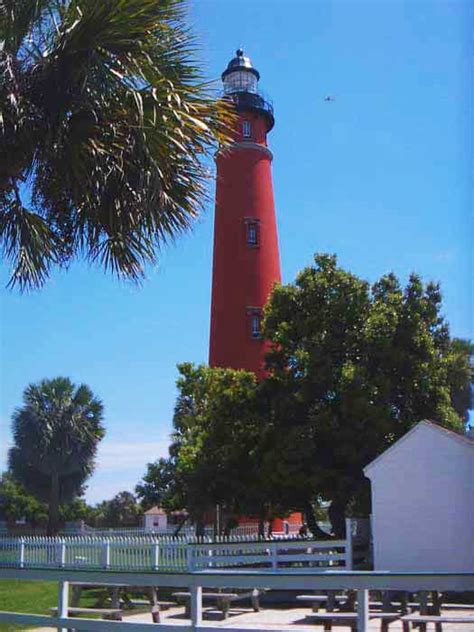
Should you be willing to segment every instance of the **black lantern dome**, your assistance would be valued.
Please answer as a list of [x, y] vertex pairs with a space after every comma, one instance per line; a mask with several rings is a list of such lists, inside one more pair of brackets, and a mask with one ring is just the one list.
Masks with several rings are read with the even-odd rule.
[[237, 111], [253, 111], [264, 115], [267, 120], [267, 132], [273, 127], [274, 123], [273, 108], [270, 102], [262, 96], [258, 88], [258, 82], [260, 78], [260, 74], [252, 65], [250, 58], [244, 54], [243, 48], [239, 48], [236, 52], [236, 56], [231, 59], [221, 76], [224, 86], [224, 93], [225, 97], [230, 98], [234, 101]]
[[245, 70], [251, 73], [256, 77], [257, 81], [259, 80], [260, 76], [259, 72], [253, 67], [251, 61], [249, 57], [245, 56], [243, 49], [239, 48], [236, 52], [236, 56], [230, 60], [226, 69], [222, 74], [222, 80], [231, 73], [235, 71]]

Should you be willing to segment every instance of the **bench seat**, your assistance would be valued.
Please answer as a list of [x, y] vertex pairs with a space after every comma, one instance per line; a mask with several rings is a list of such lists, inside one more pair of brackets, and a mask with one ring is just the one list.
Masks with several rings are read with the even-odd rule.
[[[202, 601], [215, 600], [217, 607], [222, 613], [223, 619], [227, 619], [231, 603], [245, 599], [250, 599], [253, 610], [256, 612], [260, 611], [259, 598], [262, 591], [255, 589], [254, 590], [238, 593], [212, 592], [202, 592]], [[190, 592], [185, 591], [173, 592], [172, 596], [179, 600], [183, 600], [186, 601], [186, 615], [190, 616]]]
[[413, 615], [405, 615], [401, 617], [401, 621], [412, 623], [449, 623], [470, 624], [474, 627], [474, 616], [465, 616], [439, 615], [418, 615], [420, 614]]
[[[239, 593], [208, 592], [204, 593], [203, 591], [202, 595], [202, 599], [208, 599], [223, 598], [233, 600], [239, 597]], [[171, 594], [178, 599], [190, 599], [190, 592], [175, 592]]]
[[161, 610], [165, 610], [177, 604], [173, 601], [158, 601], [154, 604], [149, 601], [151, 600], [141, 599], [132, 599], [122, 603], [127, 606], [131, 605], [134, 606], [144, 607], [153, 606], [159, 606]]
[[[323, 602], [329, 599], [328, 595], [316, 595], [305, 594], [303, 595], [297, 595], [295, 599], [302, 601], [308, 601]], [[337, 601], [347, 601], [347, 596], [343, 595], [337, 595], [332, 598]]]
[[[68, 614], [98, 614], [103, 616], [103, 618], [108, 617], [112, 618], [115, 620], [122, 620], [122, 616], [123, 612], [121, 609], [107, 608], [94, 608], [72, 607], [68, 607]], [[55, 607], [49, 609], [52, 613], [57, 614], [59, 608]]]
[[[357, 625], [358, 613], [354, 612], [329, 612], [321, 613], [319, 612], [309, 616], [316, 622], [320, 621], [324, 623], [324, 631], [331, 631], [333, 623], [337, 625], [339, 623], [348, 624], [354, 632], [357, 630]], [[401, 615], [395, 612], [369, 612], [369, 619], [381, 619], [385, 622], [384, 629], [386, 629], [388, 623], [400, 620]]]

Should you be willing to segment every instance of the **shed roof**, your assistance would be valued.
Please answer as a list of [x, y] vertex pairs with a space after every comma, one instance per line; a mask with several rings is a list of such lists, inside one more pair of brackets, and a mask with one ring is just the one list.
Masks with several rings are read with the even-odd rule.
[[455, 441], [460, 442], [465, 445], [468, 445], [474, 449], [474, 437], [467, 435], [461, 434], [452, 430], [445, 428], [434, 422], [429, 420], [422, 420], [414, 426], [403, 436], [367, 465], [363, 468], [364, 474], [365, 474], [375, 466], [380, 464], [388, 454], [396, 450], [414, 434], [426, 428], [431, 429], [440, 433], [444, 436]]
[[166, 513], [161, 507], [157, 506], [154, 506], [145, 512], [144, 511], [144, 515], [166, 515]]

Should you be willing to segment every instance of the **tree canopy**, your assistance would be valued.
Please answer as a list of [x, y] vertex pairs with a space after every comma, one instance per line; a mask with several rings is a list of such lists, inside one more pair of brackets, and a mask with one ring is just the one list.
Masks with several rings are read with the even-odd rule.
[[231, 522], [234, 514], [257, 513], [263, 501], [257, 481], [259, 436], [261, 431], [261, 420], [257, 396], [255, 375], [250, 372], [232, 369], [212, 368], [185, 363], [178, 366], [180, 374], [177, 384], [179, 392], [174, 412], [172, 441], [169, 460], [162, 459], [154, 464], [149, 464], [144, 480], [135, 490], [147, 505], [157, 503], [169, 510], [186, 509], [194, 520], [201, 525], [204, 518], [214, 514], [216, 504], [220, 505], [226, 521]]
[[142, 276], [144, 263], [156, 261], [158, 247], [189, 227], [202, 205], [207, 175], [205, 161], [216, 142], [224, 141], [233, 115], [228, 107], [214, 95], [204, 80], [196, 54], [196, 44], [186, 22], [185, 0], [4, 0], [0, 6], [0, 239], [6, 257], [14, 268], [10, 283], [23, 289], [43, 285], [53, 267], [66, 266], [78, 256], [124, 277], [136, 280]]
[[142, 507], [138, 504], [135, 495], [127, 491], [123, 491], [118, 493], [110, 500], [103, 501], [94, 506], [88, 508], [88, 519], [93, 527], [98, 527], [115, 528], [134, 527], [139, 526], [140, 521], [143, 511]]
[[36, 498], [48, 504], [48, 534], [57, 533], [60, 503], [66, 503], [82, 493], [84, 483], [94, 469], [94, 460], [98, 444], [105, 433], [103, 425], [103, 404], [85, 384], [76, 386], [67, 378], [60, 377], [50, 380], [43, 380], [37, 384], [31, 384], [24, 390], [23, 405], [13, 413], [12, 424], [14, 446], [9, 450], [9, 467], [14, 477]]
[[47, 509], [46, 504], [36, 499], [32, 494], [28, 494], [22, 485], [16, 481], [10, 472], [5, 472], [1, 475], [0, 482], [0, 519], [11, 523], [19, 520], [26, 519], [33, 528], [47, 520]]
[[287, 467], [300, 473], [300, 496], [307, 494], [309, 500], [317, 493], [332, 503], [329, 512], [336, 534], [344, 533], [344, 512], [360, 503], [367, 509], [368, 484], [361, 469], [421, 419], [428, 418], [455, 430], [463, 431], [470, 402], [469, 344], [450, 338], [448, 326], [441, 314], [441, 294], [438, 284], [429, 283], [425, 286], [417, 275], [412, 275], [403, 289], [394, 274], [388, 274], [372, 285], [339, 267], [335, 256], [317, 255], [313, 266], [305, 268], [298, 276], [295, 284], [275, 287], [265, 311], [264, 336], [273, 343], [268, 358], [269, 375], [267, 386], [281, 434], [290, 438], [281, 452]]

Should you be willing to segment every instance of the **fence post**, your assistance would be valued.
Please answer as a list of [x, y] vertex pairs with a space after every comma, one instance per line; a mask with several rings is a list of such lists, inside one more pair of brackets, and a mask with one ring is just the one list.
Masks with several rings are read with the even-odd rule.
[[19, 564], [20, 568], [24, 568], [25, 564], [25, 544], [24, 539], [22, 536], [19, 541]]
[[186, 546], [186, 551], [187, 567], [189, 572], [192, 572], [194, 569], [194, 554], [193, 547], [188, 544]]
[[56, 548], [56, 556], [57, 562], [60, 567], [64, 567], [65, 566], [66, 556], [66, 545], [65, 540], [61, 540], [57, 543]]
[[154, 543], [153, 546], [153, 564], [154, 570], [158, 570], [159, 569], [160, 561], [160, 548], [158, 543]]
[[192, 586], [190, 590], [190, 599], [191, 621], [193, 628], [202, 624], [202, 586]]
[[213, 550], [211, 547], [208, 551], [208, 557], [212, 558], [207, 563], [208, 568], [209, 567], [213, 567], [213, 562], [212, 560], [213, 554]]
[[357, 632], [367, 632], [369, 629], [369, 591], [366, 589], [358, 589], [357, 592]]
[[102, 566], [107, 570], [110, 566], [110, 543], [107, 539], [102, 545]]
[[[68, 618], [68, 600], [69, 586], [69, 582], [65, 581], [60, 581], [58, 587], [58, 607], [57, 612], [59, 618]], [[57, 629], [60, 632], [68, 632], [68, 628], [65, 628], [60, 625]]]
[[276, 570], [278, 567], [278, 559], [277, 544], [272, 542], [271, 546], [272, 568]]
[[346, 532], [345, 555], [345, 570], [352, 570], [353, 566], [353, 553], [352, 530], [352, 521], [349, 517], [345, 519], [346, 525]]

